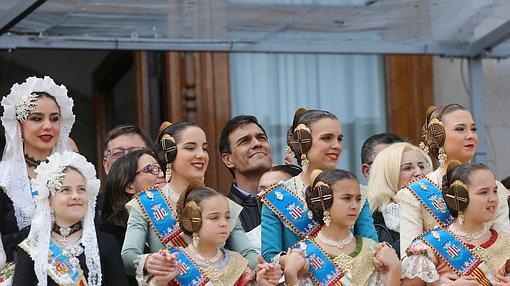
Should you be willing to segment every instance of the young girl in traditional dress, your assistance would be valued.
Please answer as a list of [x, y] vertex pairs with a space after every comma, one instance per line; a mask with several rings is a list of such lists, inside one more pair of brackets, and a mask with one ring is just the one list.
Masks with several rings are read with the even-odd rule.
[[0, 165], [0, 232], [7, 258], [7, 262], [13, 261], [16, 247], [28, 234], [27, 228], [31, 223], [35, 208], [35, 199], [37, 195], [30, 183], [30, 179], [35, 177], [34, 169], [52, 153], [70, 150], [69, 141], [69, 135], [75, 120], [72, 109], [73, 101], [67, 94], [67, 88], [63, 85], [57, 85], [49, 76], [43, 78], [31, 77], [21, 84], [13, 85], [9, 94], [3, 98], [1, 104], [4, 110], [2, 118], [2, 125], [5, 131], [5, 147]]
[[[355, 223], [361, 207], [361, 196], [358, 179], [348, 171], [334, 169], [323, 172], [310, 181], [314, 182], [306, 190], [306, 201], [315, 221], [322, 227], [316, 237], [304, 239], [300, 241], [288, 251], [284, 269], [286, 285], [382, 285], [395, 286], [400, 285], [400, 262], [394, 250], [386, 243], [377, 243], [372, 240], [353, 235], [350, 229]], [[376, 264], [378, 269], [382, 269], [385, 273], [376, 271]], [[314, 171], [314, 176], [321, 171]]]
[[[301, 173], [285, 182], [282, 187], [286, 193], [284, 200], [274, 200], [274, 189], [269, 189], [262, 193], [261, 199], [264, 203], [262, 210], [261, 232], [262, 236], [262, 255], [266, 261], [284, 262], [284, 251], [306, 236], [312, 236], [316, 233], [317, 225], [306, 215], [307, 211], [304, 201], [305, 189], [311, 184], [310, 175], [314, 169], [327, 170], [335, 168], [343, 149], [343, 134], [340, 121], [334, 114], [323, 110], [306, 110], [301, 108], [296, 111], [292, 125], [289, 130], [288, 143], [298, 162], [304, 168]], [[359, 235], [377, 240], [377, 233], [374, 227], [373, 221], [368, 204], [363, 204], [354, 232]]]
[[[177, 205], [178, 219], [185, 233], [193, 237], [193, 242], [185, 248], [177, 248], [173, 247], [160, 253], [169, 261], [170, 267], [167, 276], [155, 276], [151, 282], [154, 285], [167, 285], [170, 281], [170, 285], [237, 285], [241, 286], [250, 284], [254, 278], [248, 265], [248, 261], [238, 253], [224, 249], [223, 247], [230, 233], [230, 211], [228, 201], [224, 195], [210, 188], [205, 187], [199, 182], [193, 182], [179, 200]], [[268, 263], [259, 264], [258, 285], [278, 285], [278, 280], [269, 281], [265, 278], [264, 271], [269, 268]]]
[[[457, 160], [464, 163], [472, 160], [476, 152], [478, 140], [476, 124], [469, 110], [458, 104], [450, 104], [437, 107], [429, 107], [426, 114], [426, 121], [423, 126], [422, 135], [424, 141], [419, 145], [433, 157], [438, 159], [439, 167], [422, 179], [411, 184], [397, 193], [396, 200], [399, 204], [403, 215], [400, 220], [401, 240], [401, 255], [405, 255], [404, 251], [418, 235], [437, 226], [447, 227], [453, 219], [447, 211], [441, 192], [442, 179], [446, 172], [446, 166], [450, 161]], [[508, 218], [508, 204], [500, 204], [493, 222], [495, 230], [510, 233], [510, 222]], [[508, 192], [501, 183], [497, 182], [500, 202], [508, 198]], [[426, 189], [420, 188], [425, 185]]]
[[446, 175], [443, 181], [442, 191], [448, 208], [454, 219], [453, 223], [446, 228], [438, 228], [428, 231], [417, 238], [406, 251], [406, 256], [402, 263], [402, 271], [403, 285], [510, 285], [510, 280], [506, 276], [510, 271], [510, 254], [508, 250], [510, 246], [510, 238], [508, 234], [496, 231], [491, 226], [500, 202], [506, 205], [506, 200], [501, 202], [498, 198], [498, 186], [494, 175], [487, 166], [479, 163], [461, 163], [453, 160], [448, 166]]
[[52, 154], [48, 158], [48, 162], [41, 163], [35, 170], [37, 176], [33, 183], [34, 190], [38, 191], [37, 206], [28, 237], [21, 243], [16, 262], [16, 267], [13, 280], [13, 285], [41, 285], [128, 285], [119, 252], [119, 247], [114, 238], [101, 232], [96, 234], [94, 222], [95, 203], [100, 184], [96, 176], [95, 167], [79, 154], [70, 152]]
[[[138, 193], [126, 206], [129, 212], [129, 216], [124, 243], [122, 250], [122, 256], [126, 270], [129, 275], [136, 275], [140, 284], [146, 283], [150, 275], [165, 275], [169, 268], [168, 263], [159, 251], [174, 246], [186, 246], [193, 240], [188, 235], [184, 234], [176, 220], [175, 206], [178, 200], [192, 181], [196, 180], [203, 181], [209, 160], [207, 139], [204, 131], [193, 122], [179, 122], [172, 124], [168, 122], [162, 122], [158, 137], [157, 153], [165, 169], [165, 173], [168, 183], [160, 190], [153, 189], [152, 191]], [[232, 221], [226, 248], [238, 252], [250, 260], [250, 266], [256, 267], [258, 254], [250, 244], [246, 243], [247, 239], [243, 229], [237, 218], [241, 209], [235, 202], [231, 207], [231, 217]], [[147, 254], [144, 250], [147, 244], [152, 254]]]

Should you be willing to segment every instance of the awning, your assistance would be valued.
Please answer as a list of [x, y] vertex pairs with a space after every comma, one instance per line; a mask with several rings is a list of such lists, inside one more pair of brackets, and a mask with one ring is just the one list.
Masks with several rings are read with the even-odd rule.
[[221, 51], [354, 53], [359, 54], [425, 54], [461, 57], [503, 58], [510, 56], [510, 42], [505, 42], [510, 36], [510, 0], [463, 0], [265, 0], [33, 0], [1, 0], [0, 5], [0, 31], [5, 30], [0, 37], [0, 49], [30, 48], [57, 48], [92, 49]]

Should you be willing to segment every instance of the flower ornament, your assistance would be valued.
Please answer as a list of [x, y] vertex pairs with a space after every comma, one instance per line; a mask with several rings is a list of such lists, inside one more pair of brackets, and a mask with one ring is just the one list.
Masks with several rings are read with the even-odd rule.
[[47, 184], [46, 184], [51, 195], [55, 195], [56, 191], [58, 191], [62, 186], [62, 182], [64, 178], [65, 174], [64, 171], [65, 167], [64, 166], [60, 166], [60, 168], [59, 168], [50, 174], [48, 178]]
[[16, 105], [15, 107], [16, 113], [16, 119], [22, 123], [26, 120], [28, 116], [35, 108], [36, 107], [35, 100], [37, 100], [38, 96], [37, 94], [31, 93], [33, 94], [28, 94], [22, 95], [19, 101]]

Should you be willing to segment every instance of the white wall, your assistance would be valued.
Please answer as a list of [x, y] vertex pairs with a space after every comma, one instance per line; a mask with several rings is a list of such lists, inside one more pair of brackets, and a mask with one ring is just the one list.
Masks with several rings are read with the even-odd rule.
[[[510, 175], [510, 149], [508, 146], [510, 139], [510, 60], [484, 60], [483, 67], [484, 71], [486, 102], [485, 117], [485, 124], [487, 135], [486, 141], [488, 146], [489, 164], [499, 179], [502, 179]], [[470, 108], [468, 93], [464, 87], [462, 79], [461, 66], [463, 71], [466, 86], [469, 90], [469, 78], [467, 66], [468, 66], [467, 60], [463, 60], [463, 64], [459, 58], [454, 60], [436, 57], [433, 64], [434, 68], [434, 101], [436, 105], [440, 105], [454, 102]], [[482, 120], [478, 118], [475, 118], [476, 123], [481, 124]]]

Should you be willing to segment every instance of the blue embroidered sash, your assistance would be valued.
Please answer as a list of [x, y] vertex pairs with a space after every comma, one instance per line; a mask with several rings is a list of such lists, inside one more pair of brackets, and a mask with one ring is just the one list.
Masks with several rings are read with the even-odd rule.
[[315, 283], [322, 286], [330, 286], [337, 285], [350, 286], [352, 284], [347, 277], [344, 272], [336, 268], [335, 264], [331, 261], [327, 255], [316, 243], [309, 239], [305, 239], [297, 243], [293, 248], [301, 249], [304, 253], [306, 258], [309, 263], [309, 272], [310, 276]]
[[188, 245], [182, 236], [182, 229], [178, 226], [176, 218], [174, 216], [175, 212], [172, 208], [163, 194], [157, 189], [153, 189], [138, 193], [135, 197], [144, 217], [148, 221], [151, 228], [158, 237], [164, 246], [168, 248], [171, 246], [178, 246], [185, 247]]
[[49, 264], [48, 273], [55, 282], [60, 285], [71, 285], [86, 286], [87, 284], [86, 280], [83, 275], [83, 273], [79, 265], [75, 267], [71, 265], [67, 256], [63, 255], [62, 250], [52, 241], [50, 241], [50, 254], [48, 260]]
[[460, 240], [447, 230], [439, 228], [427, 232], [417, 238], [421, 240], [439, 254], [444, 261], [460, 276], [471, 276], [475, 277], [480, 285], [488, 286], [492, 285], [491, 281], [495, 281], [487, 265], [475, 254], [468, 249]]
[[426, 176], [415, 181], [410, 183], [407, 187], [417, 198], [421, 203], [428, 211], [433, 216], [440, 226], [446, 228], [453, 222], [453, 218], [450, 213], [447, 207], [443, 197], [441, 189], [427, 178]]
[[176, 279], [179, 284], [185, 286], [201, 286], [205, 285], [209, 282], [207, 278], [196, 265], [192, 260], [185, 252], [182, 248], [172, 247], [169, 249], [170, 253], [178, 253], [177, 261], [180, 265], [179, 273]]
[[306, 204], [293, 193], [280, 184], [267, 189], [261, 194], [260, 198], [266, 205], [270, 209], [277, 215], [284, 224], [287, 227], [302, 238], [313, 236], [320, 230], [320, 225], [313, 220], [312, 214], [307, 207]]

